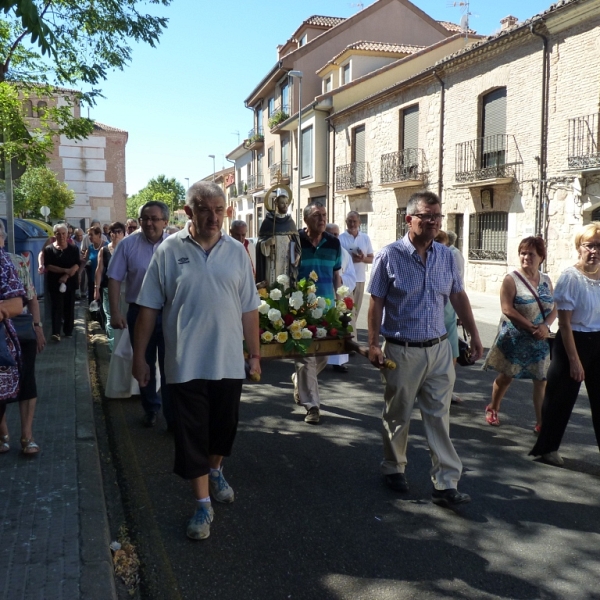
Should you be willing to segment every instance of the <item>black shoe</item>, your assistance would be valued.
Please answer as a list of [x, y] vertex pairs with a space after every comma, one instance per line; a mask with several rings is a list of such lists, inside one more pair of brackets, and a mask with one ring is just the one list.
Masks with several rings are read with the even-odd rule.
[[348, 367], [345, 365], [333, 365], [332, 367], [333, 371], [340, 373], [347, 373], [348, 371]]
[[154, 427], [157, 421], [157, 415], [154, 413], [148, 412], [150, 413], [146, 413], [143, 419], [143, 425], [148, 428]]
[[395, 491], [402, 492], [409, 492], [409, 487], [404, 473], [396, 473], [394, 474], [389, 474], [384, 476], [385, 484], [391, 489]]
[[468, 503], [472, 500], [468, 494], [460, 493], [455, 489], [450, 489], [440, 490], [434, 489], [432, 493], [432, 502], [437, 505], [447, 507]]

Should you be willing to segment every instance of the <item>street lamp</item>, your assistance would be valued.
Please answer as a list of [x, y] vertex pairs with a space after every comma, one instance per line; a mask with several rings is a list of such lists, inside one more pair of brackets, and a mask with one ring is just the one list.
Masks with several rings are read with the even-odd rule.
[[208, 157], [213, 159], [213, 183], [215, 180], [215, 155], [207, 155], [210, 156]]
[[302, 123], [302, 118], [301, 114], [302, 106], [302, 83], [303, 71], [292, 70], [287, 74], [293, 78], [297, 78], [299, 82], [298, 105], [298, 168], [297, 170], [298, 174], [297, 197], [297, 227], [300, 228], [302, 223], [300, 200], [301, 190], [302, 166], [302, 131], [301, 127]]

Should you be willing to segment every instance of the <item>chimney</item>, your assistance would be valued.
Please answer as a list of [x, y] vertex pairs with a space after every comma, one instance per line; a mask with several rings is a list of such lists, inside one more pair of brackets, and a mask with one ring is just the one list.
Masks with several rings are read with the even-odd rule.
[[508, 16], [500, 20], [501, 27], [501, 31], [505, 31], [512, 27], [518, 23], [518, 18], [511, 15]]

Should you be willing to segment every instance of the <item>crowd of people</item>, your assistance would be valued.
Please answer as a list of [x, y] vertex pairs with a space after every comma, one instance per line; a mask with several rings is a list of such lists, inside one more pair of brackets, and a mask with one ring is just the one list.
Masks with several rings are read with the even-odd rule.
[[[458, 345], [457, 322], [469, 333], [471, 361], [483, 357], [483, 348], [464, 285], [464, 259], [454, 244], [456, 234], [440, 231], [443, 216], [439, 198], [431, 192], [418, 192], [410, 198], [406, 211], [407, 234], [375, 253], [367, 235], [360, 230], [360, 215], [352, 210], [345, 218], [346, 231], [327, 221], [326, 207], [314, 200], [303, 211], [304, 228], [297, 229], [279, 196], [256, 244], [247, 239], [247, 223], [232, 221], [228, 236], [223, 230], [226, 202], [222, 189], [212, 182], [197, 182], [188, 191], [185, 208], [189, 220], [182, 229], [168, 230], [170, 210], [163, 202], [151, 201], [140, 208], [139, 219], [104, 226], [93, 222], [86, 233], [59, 222], [39, 259], [45, 272], [52, 317], [52, 341], [73, 335], [74, 304], [86, 278], [87, 301], [102, 304], [112, 365], [127, 365], [118, 376], [138, 381], [144, 426], [154, 427], [161, 409], [168, 428], [175, 436], [174, 472], [190, 482], [196, 506], [187, 526], [188, 538], [206, 539], [215, 515], [211, 501], [232, 503], [236, 495], [222, 473], [224, 458], [231, 455], [237, 429], [242, 383], [247, 375], [259, 376], [261, 371], [257, 289], [277, 264], [294, 282], [310, 276], [316, 281], [316, 295], [334, 304], [342, 284], [354, 293], [352, 323], [356, 325], [366, 280], [366, 265], [372, 265], [368, 286], [368, 359], [380, 370], [384, 383], [381, 433], [383, 446], [382, 479], [390, 489], [402, 493], [410, 489], [406, 474], [408, 436], [412, 411], [417, 401], [431, 455], [432, 502], [450, 507], [470, 502], [470, 496], [457, 490], [463, 466], [450, 437], [450, 404], [461, 400], [453, 392]], [[496, 337], [482, 366], [497, 372], [484, 413], [487, 425], [500, 427], [500, 405], [513, 379], [532, 380], [536, 442], [531, 454], [554, 466], [565, 464], [558, 451], [582, 382], [586, 383], [597, 441], [600, 448], [600, 371], [594, 367], [600, 358], [600, 223], [590, 223], [578, 232], [574, 241], [578, 260], [561, 274], [555, 286], [541, 269], [547, 253], [542, 237], [523, 238], [518, 248], [519, 268], [506, 274], [500, 290], [501, 317]], [[35, 289], [18, 258], [0, 250], [0, 338], [14, 362], [0, 367], [0, 454], [11, 450], [4, 412], [9, 401], [19, 401], [21, 416], [21, 446], [25, 455], [40, 452], [31, 432], [37, 395], [34, 372], [35, 356], [46, 346]], [[312, 426], [321, 422], [318, 375], [330, 361], [337, 372], [347, 372], [348, 357], [296, 356], [293, 400], [307, 411], [303, 419]], [[29, 338], [22, 338], [11, 322], [24, 312], [31, 316]], [[396, 363], [396, 369], [384, 369], [386, 358]], [[558, 332], [554, 338], [550, 328], [558, 318]], [[285, 261], [275, 256], [278, 250], [286, 252]]]

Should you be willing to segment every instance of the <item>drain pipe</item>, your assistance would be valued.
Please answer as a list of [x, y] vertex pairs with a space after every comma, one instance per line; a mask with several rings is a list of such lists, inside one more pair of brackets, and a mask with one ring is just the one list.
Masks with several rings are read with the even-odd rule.
[[540, 233], [543, 239], [547, 240], [547, 231], [548, 201], [546, 195], [547, 159], [547, 139], [548, 103], [548, 85], [549, 81], [548, 72], [548, 50], [549, 42], [546, 36], [536, 31], [532, 23], [529, 28], [532, 34], [541, 38], [543, 43], [543, 61], [542, 94], [541, 98], [542, 106], [539, 164], [538, 171], [539, 175], [538, 184], [538, 205], [536, 208], [536, 231]]
[[439, 76], [435, 69], [432, 73], [439, 82], [441, 87], [440, 112], [440, 124], [438, 160], [438, 196], [440, 200], [440, 205], [442, 205], [443, 181], [443, 157], [444, 135], [444, 124], [445, 102], [445, 83]]

